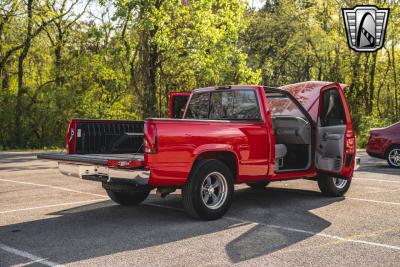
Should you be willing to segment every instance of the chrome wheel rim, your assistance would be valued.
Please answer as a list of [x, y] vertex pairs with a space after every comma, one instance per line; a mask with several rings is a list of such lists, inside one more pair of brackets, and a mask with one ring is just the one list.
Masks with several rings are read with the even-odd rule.
[[392, 149], [389, 154], [389, 157], [388, 158], [391, 164], [398, 167], [400, 166], [400, 149], [396, 148], [397, 149]]
[[334, 185], [337, 187], [335, 188], [342, 189], [346, 186], [348, 181], [344, 179], [338, 178], [333, 178]]
[[208, 208], [214, 210], [220, 208], [224, 204], [227, 197], [227, 192], [228, 188], [226, 178], [221, 173], [217, 172], [212, 172], [206, 176], [202, 183], [201, 190], [201, 198], [204, 204]]

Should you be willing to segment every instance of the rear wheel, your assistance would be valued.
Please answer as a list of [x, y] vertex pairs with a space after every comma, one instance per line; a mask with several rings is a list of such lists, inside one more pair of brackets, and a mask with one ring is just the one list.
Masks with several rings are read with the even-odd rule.
[[269, 186], [267, 185], [271, 182], [258, 182], [254, 183], [247, 183], [247, 184], [250, 188], [258, 190], [263, 189], [267, 186]]
[[327, 196], [336, 197], [343, 196], [348, 190], [352, 181], [344, 179], [329, 176], [325, 175], [319, 175], [318, 178], [318, 185], [322, 194], [323, 194]]
[[400, 146], [398, 145], [390, 147], [386, 154], [386, 158], [389, 165], [394, 168], [400, 168]]
[[220, 161], [216, 160], [206, 160], [198, 163], [188, 180], [182, 189], [183, 203], [187, 212], [193, 217], [205, 220], [214, 220], [223, 216], [229, 208], [232, 201], [234, 190], [234, 182], [232, 174], [226, 165]]
[[106, 191], [111, 200], [121, 205], [128, 206], [133, 206], [138, 205], [146, 199], [150, 193], [150, 189], [146, 188], [138, 188], [134, 185], [128, 184], [111, 184], [103, 183], [103, 187]]

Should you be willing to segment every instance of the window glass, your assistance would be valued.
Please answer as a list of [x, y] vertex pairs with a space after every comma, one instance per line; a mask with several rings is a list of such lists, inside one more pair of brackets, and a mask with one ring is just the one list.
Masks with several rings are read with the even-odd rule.
[[306, 118], [305, 116], [295, 102], [285, 95], [280, 93], [275, 93], [267, 92], [267, 94], [268, 106], [271, 112], [272, 117], [277, 116], [292, 116], [297, 117]]
[[322, 108], [320, 116], [320, 122], [322, 127], [326, 126], [330, 126], [341, 125], [345, 124], [345, 115], [341, 99], [339, 94], [336, 89], [331, 89], [324, 92], [322, 102]]
[[260, 120], [260, 113], [255, 92], [251, 90], [234, 90], [232, 91], [218, 91], [212, 92], [211, 96], [210, 119], [217, 120]]
[[206, 92], [208, 93], [197, 93], [192, 95], [190, 102], [188, 106], [185, 118], [190, 119], [208, 119], [210, 93]]
[[188, 96], [181, 96], [177, 95], [172, 98], [173, 100], [173, 105], [172, 118], [182, 118], [185, 106], [187, 102], [188, 98]]
[[230, 119], [233, 114], [234, 106], [234, 92], [232, 91], [216, 91], [211, 94], [211, 105], [210, 114], [209, 118], [212, 119], [217, 120]]
[[252, 120], [257, 120], [261, 119], [260, 112], [258, 105], [255, 91], [251, 90], [242, 90], [240, 91], [235, 91], [234, 108], [232, 119], [243, 120], [241, 119]]

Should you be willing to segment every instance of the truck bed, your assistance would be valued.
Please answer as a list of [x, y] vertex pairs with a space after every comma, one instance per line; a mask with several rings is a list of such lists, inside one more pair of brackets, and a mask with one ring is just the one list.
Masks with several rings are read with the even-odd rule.
[[139, 153], [135, 154], [130, 153], [118, 154], [78, 154], [56, 153], [43, 153], [37, 155], [37, 158], [42, 159], [54, 160], [64, 162], [88, 164], [101, 165], [108, 166], [113, 161], [119, 162], [124, 161], [130, 162], [135, 161], [143, 161], [144, 155]]

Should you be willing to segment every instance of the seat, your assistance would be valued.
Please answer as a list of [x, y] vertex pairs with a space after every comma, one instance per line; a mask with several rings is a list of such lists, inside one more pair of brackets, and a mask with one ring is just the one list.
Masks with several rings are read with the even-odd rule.
[[287, 153], [287, 149], [286, 145], [282, 144], [275, 144], [275, 159], [279, 159], [285, 157]]

